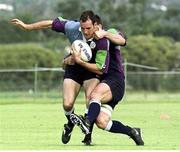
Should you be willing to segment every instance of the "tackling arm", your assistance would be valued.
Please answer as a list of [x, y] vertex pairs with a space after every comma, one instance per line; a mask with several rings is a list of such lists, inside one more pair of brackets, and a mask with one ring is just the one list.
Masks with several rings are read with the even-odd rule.
[[78, 63], [78, 64], [84, 67], [90, 71], [99, 75], [102, 75], [103, 73], [101, 69], [99, 69], [95, 63], [91, 63], [80, 60], [83, 61]]
[[118, 34], [118, 33], [115, 29], [111, 29], [107, 31], [100, 29], [99, 30], [95, 32], [95, 37], [98, 39], [100, 39], [104, 37], [108, 39], [112, 42], [116, 44], [116, 45], [125, 46], [126, 45], [126, 41], [124, 37], [122, 35]]
[[93, 50], [91, 51], [96, 51], [95, 57], [95, 61], [94, 63], [86, 62], [81, 59], [81, 51], [77, 52], [74, 47], [73, 45], [72, 48], [72, 49], [75, 62], [80, 65], [84, 67], [88, 70], [99, 75], [103, 75], [101, 74], [106, 73], [108, 72], [109, 62], [109, 57], [110, 59], [109, 52], [109, 41], [105, 38], [103, 38], [99, 40], [96, 43], [96, 48]]
[[105, 31], [105, 37], [111, 41], [112, 42], [116, 44], [121, 46], [125, 46], [126, 44], [126, 40], [119, 34], [115, 34], [108, 31]]
[[17, 26], [22, 29], [27, 30], [37, 30], [47, 28], [51, 28], [52, 26], [53, 20], [47, 20], [36, 22], [31, 24], [27, 24], [22, 21], [18, 19], [13, 19], [12, 18], [11, 23]]
[[103, 74], [102, 70], [99, 68], [98, 67], [96, 63], [92, 63], [86, 62], [81, 59], [81, 53], [80, 52], [78, 53], [72, 46], [73, 50], [72, 48], [73, 53], [73, 57], [75, 62], [88, 70], [99, 75]]

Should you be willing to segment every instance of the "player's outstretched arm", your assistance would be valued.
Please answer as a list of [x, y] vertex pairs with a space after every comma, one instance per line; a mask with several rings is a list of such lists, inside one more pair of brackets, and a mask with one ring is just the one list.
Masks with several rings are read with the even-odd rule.
[[36, 22], [31, 24], [27, 24], [22, 21], [18, 19], [12, 19], [10, 22], [14, 25], [15, 25], [22, 29], [27, 30], [37, 30], [47, 28], [51, 28], [52, 26], [53, 20], [47, 20]]

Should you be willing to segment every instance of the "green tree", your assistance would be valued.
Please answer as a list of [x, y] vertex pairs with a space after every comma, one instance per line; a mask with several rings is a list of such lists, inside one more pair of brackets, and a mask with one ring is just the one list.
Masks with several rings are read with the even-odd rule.
[[[128, 39], [128, 44], [126, 48], [123, 52], [124, 57], [129, 61], [134, 63], [151, 66], [156, 67], [157, 67], [161, 70], [171, 70], [176, 67], [177, 68], [179, 62], [180, 54], [178, 50], [179, 48], [179, 43], [176, 42], [169, 38], [161, 37], [155, 37], [151, 35], [141, 35], [137, 36], [133, 36]], [[138, 69], [132, 68], [130, 69], [132, 70], [136, 70]]]
[[94, 8], [91, 6], [94, 6], [94, 3], [91, 3], [94, 1], [90, 0], [89, 1], [75, 0], [77, 1], [72, 0], [68, 0], [66, 1], [60, 1], [58, 4], [56, 9], [59, 14], [61, 15], [65, 18], [69, 19], [73, 19], [74, 21], [74, 19], [78, 20], [80, 16], [80, 15], [83, 11], [88, 10]]

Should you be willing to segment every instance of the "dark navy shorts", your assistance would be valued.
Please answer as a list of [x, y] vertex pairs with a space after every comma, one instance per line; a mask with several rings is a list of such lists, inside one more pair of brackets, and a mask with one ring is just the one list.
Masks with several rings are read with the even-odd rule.
[[64, 79], [67, 78], [71, 79], [80, 84], [81, 86], [85, 80], [88, 80], [94, 78], [100, 79], [99, 78], [97, 75], [97, 74], [91, 72], [81, 66], [77, 64], [73, 65], [70, 65], [66, 66], [64, 77]]
[[119, 102], [120, 102], [124, 95], [125, 85], [124, 79], [124, 75], [118, 72], [113, 72], [115, 73], [110, 73], [109, 75], [109, 73], [104, 75], [101, 81], [101, 82], [105, 83], [110, 87], [112, 94], [113, 99], [110, 101], [106, 103], [108, 105], [112, 107], [113, 110], [114, 108], [118, 103]]

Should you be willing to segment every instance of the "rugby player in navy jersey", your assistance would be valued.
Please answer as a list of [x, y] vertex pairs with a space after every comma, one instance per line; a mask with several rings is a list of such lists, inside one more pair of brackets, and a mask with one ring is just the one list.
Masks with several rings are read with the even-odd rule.
[[[95, 87], [99, 82], [99, 77], [94, 73], [90, 72], [84, 68], [79, 66], [80, 65], [77, 64], [73, 65], [68, 65], [65, 70], [64, 80], [63, 85], [63, 107], [65, 115], [68, 121], [67, 124], [64, 125], [64, 129], [62, 135], [62, 142], [65, 144], [69, 142], [74, 125], [71, 121], [70, 118], [70, 114], [74, 113], [74, 103], [82, 85], [84, 87], [87, 100], [89, 99], [90, 94]], [[53, 28], [51, 29], [57, 32], [64, 33], [71, 43], [75, 40], [79, 39], [87, 41], [93, 34], [94, 32], [94, 26], [92, 26], [90, 30], [89, 28], [88, 35], [87, 33], [83, 35], [81, 31], [79, 30], [80, 24], [79, 22], [66, 20], [61, 17], [59, 17], [54, 20], [45, 20], [30, 24], [26, 24], [20, 20], [18, 19], [12, 19], [11, 22], [12, 24], [16, 25], [21, 28], [27, 30], [34, 30], [46, 28]], [[92, 21], [92, 24], [90, 21], [90, 25], [91, 24], [95, 25], [95, 21], [93, 21], [94, 13], [91, 11], [86, 11], [82, 13], [89, 15], [89, 17]], [[88, 36], [91, 35], [90, 37]], [[121, 44], [121, 39], [120, 42]]]
[[[124, 82], [124, 74], [122, 66], [122, 60], [119, 48], [116, 44], [110, 43], [107, 39], [103, 38], [99, 41], [95, 39], [92, 39], [88, 42], [90, 46], [93, 44], [94, 48], [91, 47], [93, 54], [93, 62], [85, 62], [81, 60], [80, 55], [74, 51], [74, 58], [76, 63], [82, 66], [90, 71], [101, 75], [101, 81], [92, 92], [90, 96], [88, 112], [86, 117], [79, 116], [74, 113], [70, 115], [70, 118], [74, 124], [77, 124], [85, 134], [87, 137], [91, 132], [91, 126], [95, 123], [100, 128], [107, 131], [114, 133], [119, 133], [127, 135], [132, 138], [137, 145], [144, 145], [144, 142], [141, 136], [141, 128], [133, 128], [125, 125], [119, 121], [110, 119], [112, 112], [115, 107], [121, 100], [123, 98], [125, 85]], [[80, 21], [83, 33], [88, 33], [90, 26], [85, 26], [87, 25]], [[103, 30], [101, 33], [102, 34]]]

